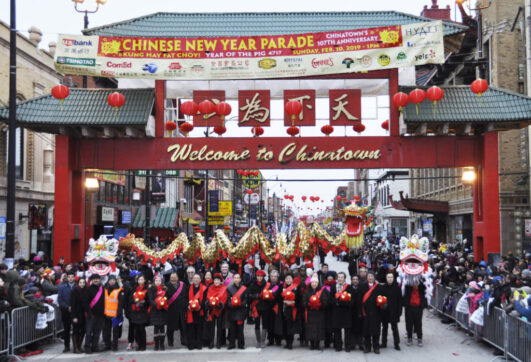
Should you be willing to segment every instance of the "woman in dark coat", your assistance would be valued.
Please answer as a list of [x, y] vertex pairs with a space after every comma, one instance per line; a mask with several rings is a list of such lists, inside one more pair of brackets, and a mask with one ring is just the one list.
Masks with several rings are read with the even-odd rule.
[[351, 279], [351, 283], [350, 287], [352, 296], [351, 321], [350, 338], [350, 348], [355, 349], [357, 345], [360, 349], [364, 349], [362, 340], [363, 324], [361, 306], [361, 297], [359, 296], [360, 284], [359, 286], [360, 280], [358, 275], [354, 275]]
[[293, 284], [293, 276], [290, 274], [286, 274], [284, 280], [284, 287], [281, 294], [282, 300], [283, 327], [283, 331], [286, 341], [286, 348], [291, 350], [293, 347], [294, 334], [300, 333], [300, 327], [301, 317], [299, 312], [298, 314], [298, 308], [301, 303], [302, 298], [298, 285]]
[[132, 324], [135, 331], [135, 338], [138, 345], [137, 351], [142, 351], [146, 350], [146, 332], [145, 328], [148, 323], [148, 313], [149, 303], [147, 297], [148, 290], [145, 284], [145, 276], [139, 275], [135, 286], [131, 291], [128, 300], [128, 308], [130, 312], [130, 321]]
[[178, 274], [174, 271], [170, 276], [170, 280], [167, 285], [168, 311], [167, 327], [168, 347], [174, 347], [174, 331], [180, 330], [181, 345], [186, 346], [187, 344], [186, 315], [188, 304], [188, 293], [187, 295], [188, 288], [184, 282], [179, 281]]
[[88, 311], [88, 305], [86, 305], [86, 301], [88, 298], [86, 295], [87, 290], [86, 287], [86, 281], [84, 278], [80, 278], [77, 282], [76, 286], [72, 292], [71, 297], [71, 308], [73, 328], [73, 337], [72, 335], [74, 349], [74, 353], [81, 353], [81, 348], [82, 344], [85, 333], [86, 325], [86, 314]]
[[386, 276], [386, 282], [383, 286], [383, 292], [387, 299], [387, 303], [385, 309], [382, 309], [382, 338], [381, 347], [386, 349], [387, 341], [388, 327], [390, 322], [393, 335], [394, 347], [396, 350], [400, 350], [399, 342], [400, 343], [398, 328], [398, 325], [402, 311], [402, 295], [401, 290], [394, 278], [394, 274], [392, 272], [388, 272]]
[[232, 284], [227, 289], [227, 297], [228, 315], [230, 326], [230, 337], [228, 349], [234, 349], [235, 347], [236, 339], [238, 339], [238, 349], [245, 349], [244, 335], [243, 331], [244, 327], [244, 323], [247, 316], [248, 295], [245, 287], [242, 282], [239, 274], [235, 274], [232, 280]]
[[316, 275], [311, 279], [310, 286], [305, 290], [302, 301], [302, 304], [305, 309], [305, 324], [304, 322], [306, 340], [310, 342], [310, 350], [318, 350], [320, 341], [325, 339], [326, 331], [325, 327], [326, 309], [329, 299], [329, 294], [327, 290], [319, 288], [319, 281]]
[[382, 286], [375, 280], [375, 276], [373, 272], [369, 272], [367, 276], [367, 282], [361, 286], [359, 296], [361, 304], [363, 319], [363, 333], [365, 345], [364, 353], [369, 353], [372, 347], [375, 353], [379, 355], [379, 339], [381, 320], [381, 312], [380, 308], [377, 304], [377, 297], [384, 294]]
[[332, 313], [330, 322], [334, 335], [334, 346], [336, 351], [341, 351], [343, 343], [342, 332], [344, 328], [344, 344], [346, 352], [350, 352], [351, 344], [352, 310], [356, 297], [354, 289], [346, 283], [346, 274], [339, 271], [338, 276], [337, 284], [331, 288], [329, 305], [331, 304]]
[[[204, 331], [203, 335], [207, 342], [206, 344], [211, 350], [215, 344], [217, 349], [221, 348], [222, 334], [224, 334], [223, 323], [224, 319], [225, 307], [227, 303], [227, 288], [222, 283], [223, 278], [220, 273], [216, 273], [213, 278], [213, 284], [209, 286], [206, 294], [205, 309], [205, 314]], [[216, 328], [217, 330], [217, 339], [216, 336]]]
[[268, 311], [270, 316], [269, 323], [267, 326], [268, 340], [268, 346], [272, 346], [274, 344], [280, 347], [283, 333], [282, 301], [281, 292], [282, 294], [282, 285], [279, 280], [279, 272], [276, 270], [272, 270], [269, 277], [270, 289], [274, 297], [272, 301], [262, 301], [257, 305], [258, 310]]
[[150, 303], [149, 312], [150, 323], [154, 326], [154, 333], [155, 351], [161, 350], [165, 350], [164, 344], [165, 334], [165, 325], [167, 324], [168, 316], [168, 304], [167, 288], [163, 283], [163, 279], [161, 275], [157, 275], [154, 280], [154, 284], [149, 288], [148, 295], [149, 305]]
[[[270, 292], [271, 283], [266, 283], [264, 279], [266, 273], [262, 270], [257, 270], [255, 274], [255, 278], [251, 281], [248, 290], [251, 307], [251, 317], [254, 318], [255, 324], [255, 335], [257, 343], [257, 348], [261, 348], [265, 347], [265, 341], [267, 332], [267, 328], [269, 323], [268, 319], [270, 316], [268, 312], [271, 308], [267, 308], [269, 300], [272, 301], [274, 297], [273, 293]], [[268, 300], [264, 300], [264, 294], [261, 293], [267, 286], [267, 294], [270, 299]], [[260, 326], [262, 326], [262, 330], [260, 330]]]
[[198, 349], [202, 349], [202, 335], [206, 297], [207, 288], [201, 283], [201, 278], [199, 274], [195, 274], [192, 278], [192, 284], [189, 286], [188, 293], [189, 304], [187, 310], [187, 314], [188, 348], [189, 350]]

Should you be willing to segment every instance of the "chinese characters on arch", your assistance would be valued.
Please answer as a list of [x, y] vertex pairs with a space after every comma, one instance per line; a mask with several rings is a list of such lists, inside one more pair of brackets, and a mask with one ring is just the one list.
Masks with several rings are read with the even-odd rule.
[[[271, 123], [271, 97], [270, 90], [238, 90], [238, 127], [269, 127]], [[361, 123], [361, 89], [330, 89], [329, 94], [329, 104], [330, 124], [334, 126], [352, 126]], [[312, 89], [299, 89], [297, 90], [284, 90], [283, 103], [285, 104], [290, 101], [297, 101], [301, 103], [302, 111], [293, 119], [284, 109], [284, 126], [316, 126], [316, 91]], [[205, 100], [209, 100], [216, 104], [225, 100], [225, 90], [198, 90], [193, 92], [193, 99], [197, 104]], [[194, 127], [214, 127], [221, 124], [221, 118], [214, 113], [210, 115], [194, 115]]]

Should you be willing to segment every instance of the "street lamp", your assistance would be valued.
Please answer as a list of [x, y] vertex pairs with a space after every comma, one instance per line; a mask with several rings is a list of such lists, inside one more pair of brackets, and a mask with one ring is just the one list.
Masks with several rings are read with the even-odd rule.
[[[77, 13], [84, 13], [84, 29], [87, 29], [89, 24], [88, 15], [90, 13], [95, 13], [99, 10], [99, 6], [102, 5], [106, 4], [107, 0], [96, 0], [96, 8], [92, 10], [87, 9], [89, 8], [83, 10], [78, 7], [80, 4], [84, 3], [85, 0], [71, 0], [75, 3], [74, 7]], [[82, 86], [83, 88], [87, 88], [87, 76], [83, 76], [82, 79]]]
[[91, 177], [87, 177], [85, 180], [85, 188], [89, 191], [93, 191], [98, 189], [99, 187], [99, 183], [97, 178]]
[[476, 173], [473, 167], [467, 167], [463, 170], [462, 177], [462, 182], [465, 184], [472, 184], [476, 179]]

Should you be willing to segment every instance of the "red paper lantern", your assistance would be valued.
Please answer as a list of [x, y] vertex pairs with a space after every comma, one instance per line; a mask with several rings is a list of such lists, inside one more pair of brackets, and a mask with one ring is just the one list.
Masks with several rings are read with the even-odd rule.
[[200, 102], [198, 106], [198, 109], [201, 114], [206, 115], [213, 113], [216, 111], [216, 107], [213, 102], [212, 102], [208, 100], [203, 100], [205, 101]]
[[320, 197], [319, 196], [315, 196], [315, 200], [318, 201], [320, 200]]
[[295, 116], [302, 112], [302, 103], [301, 103], [297, 101], [290, 101], [285, 104], [285, 111], [291, 116], [292, 122], [292, 126], [294, 126]]
[[170, 132], [176, 129], [177, 127], [177, 126], [176, 122], [172, 121], [167, 121], [166, 124], [166, 130], [170, 131]]
[[479, 78], [472, 82], [471, 87], [471, 91], [474, 93], [478, 94], [478, 97], [481, 97], [483, 93], [484, 93], [488, 90], [489, 86], [488, 82], [484, 79]]
[[426, 93], [428, 100], [429, 100], [433, 102], [434, 110], [433, 109], [434, 115], [436, 114], [436, 110], [437, 102], [439, 102], [444, 96], [444, 92], [440, 87], [436, 86], [433, 86], [428, 89]]
[[198, 113], [198, 104], [192, 101], [185, 101], [187, 102], [183, 102], [180, 107], [181, 112], [185, 115], [192, 116]]
[[341, 201], [342, 199], [342, 197], [338, 195], [337, 198], [336, 196], [337, 201]]
[[258, 137], [264, 133], [264, 129], [262, 127], [258, 126], [252, 128], [252, 132], [253, 136]]
[[292, 202], [294, 199], [294, 195], [290, 195], [289, 198]]
[[329, 125], [325, 125], [321, 128], [321, 132], [327, 136], [329, 136], [334, 130], [333, 126]]
[[302, 196], [301, 198], [303, 202], [305, 202], [307, 198], [306, 196]]
[[293, 126], [292, 126], [287, 129], [287, 133], [293, 137], [297, 135], [298, 133], [299, 135], [299, 129], [297, 127]]
[[284, 199], [289, 199], [289, 195], [284, 195]]
[[60, 84], [61, 85], [57, 85], [52, 88], [51, 93], [53, 97], [60, 100], [61, 103], [65, 98], [67, 98], [69, 95], [70, 91], [68, 87], [64, 85]]
[[382, 122], [381, 127], [386, 130], [389, 130], [389, 120], [385, 120], [387, 121]]
[[191, 123], [185, 122], [180, 125], [180, 129], [184, 136], [188, 136], [188, 133], [192, 131], [194, 128], [194, 127]]
[[226, 127], [222, 126], [217, 126], [215, 127], [214, 128], [214, 132], [220, 136], [224, 134], [226, 131], [227, 130]]
[[246, 177], [249, 176], [249, 171], [243, 170], [242, 172], [242, 176]]
[[113, 92], [107, 97], [107, 101], [109, 105], [113, 107], [117, 110], [125, 104], [125, 98], [121, 93], [117, 92]]
[[365, 125], [361, 124], [357, 124], [353, 126], [353, 130], [357, 132], [357, 133], [361, 133], [366, 129]]
[[226, 116], [228, 116], [231, 112], [231, 107], [228, 103], [224, 102], [221, 102], [216, 105], [215, 106], [216, 113], [221, 116], [221, 119], [224, 120]]
[[409, 101], [409, 97], [406, 93], [402, 92], [397, 92], [399, 93], [394, 94], [392, 98], [392, 102], [397, 106], [400, 112], [403, 108], [404, 107], [408, 105]]
[[248, 189], [247, 192], [250, 196], [253, 192], [251, 189]]
[[417, 88], [410, 92], [409, 96], [409, 100], [410, 102], [415, 104], [416, 106], [416, 112], [418, 115], [418, 104], [423, 102], [425, 100], [426, 96], [426, 92], [421, 89]]

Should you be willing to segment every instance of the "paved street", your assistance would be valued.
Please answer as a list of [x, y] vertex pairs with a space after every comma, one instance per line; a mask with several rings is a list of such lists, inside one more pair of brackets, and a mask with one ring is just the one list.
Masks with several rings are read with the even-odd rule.
[[[129, 362], [152, 361], [156, 358], [158, 362], [171, 361], [300, 361], [308, 362], [313, 361], [409, 361], [442, 361], [488, 361], [493, 359], [493, 349], [475, 341], [469, 338], [461, 331], [441, 323], [439, 318], [433, 315], [431, 311], [427, 311], [424, 316], [424, 347], [413, 346], [407, 347], [402, 339], [402, 351], [396, 351], [391, 348], [382, 349], [380, 356], [373, 353], [367, 355], [359, 350], [348, 353], [344, 352], [336, 352], [331, 349], [320, 351], [311, 351], [307, 348], [300, 348], [298, 342], [294, 344], [295, 348], [291, 351], [276, 347], [270, 347], [263, 349], [255, 349], [255, 344], [253, 326], [246, 326], [245, 334], [247, 347], [245, 350], [231, 351], [224, 349], [206, 349], [191, 352], [183, 348], [167, 349], [163, 352], [154, 352], [151, 344], [146, 352], [125, 352], [126, 342], [120, 343], [118, 353], [101, 353], [89, 355], [62, 354], [62, 345], [58, 343], [46, 346], [44, 354], [28, 358], [27, 361], [82, 361], [111, 362], [118, 361]], [[346, 271], [346, 263], [337, 262], [334, 257], [328, 256], [327, 260], [331, 270], [340, 271]], [[405, 332], [405, 325], [402, 317], [400, 327], [401, 339]], [[148, 341], [152, 339], [152, 327], [148, 327]], [[388, 341], [392, 346], [392, 339]], [[122, 338], [126, 337], [125, 331]], [[318, 265], [316, 259], [314, 265]]]

